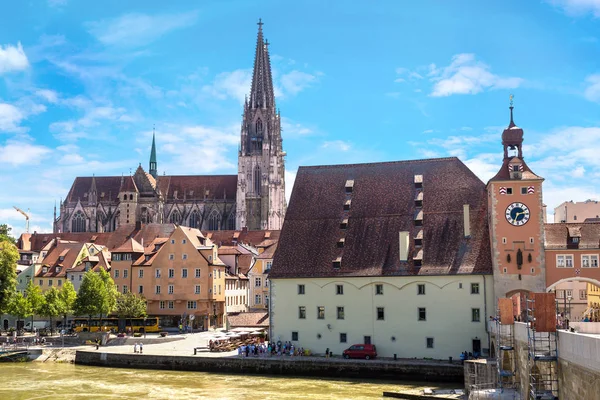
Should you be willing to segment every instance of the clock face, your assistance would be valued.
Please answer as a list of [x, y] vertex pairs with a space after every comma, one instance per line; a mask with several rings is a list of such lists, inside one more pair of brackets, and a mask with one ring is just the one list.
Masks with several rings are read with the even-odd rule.
[[524, 204], [519, 202], [514, 202], [509, 205], [506, 210], [505, 214], [507, 221], [511, 224], [515, 226], [521, 226], [527, 223], [530, 217], [530, 211], [528, 207]]

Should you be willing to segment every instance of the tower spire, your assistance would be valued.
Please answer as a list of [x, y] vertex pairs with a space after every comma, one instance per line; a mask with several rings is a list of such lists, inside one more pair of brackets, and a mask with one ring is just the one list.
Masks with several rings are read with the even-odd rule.
[[514, 110], [513, 102], [514, 96], [511, 94], [509, 98], [510, 100], [510, 107], [509, 105], [510, 113], [510, 119], [509, 128], [515, 127], [517, 125], [514, 123], [513, 116], [513, 108]]
[[251, 108], [269, 108], [275, 106], [273, 85], [270, 68], [270, 60], [268, 50], [268, 42], [265, 42], [262, 29], [263, 22], [259, 18], [256, 49], [253, 72], [253, 76], [250, 97], [250, 104]]
[[149, 168], [149, 172], [156, 180], [157, 176], [157, 159], [156, 155], [155, 136], [155, 126], [153, 126], [153, 135], [151, 152], [150, 159]]

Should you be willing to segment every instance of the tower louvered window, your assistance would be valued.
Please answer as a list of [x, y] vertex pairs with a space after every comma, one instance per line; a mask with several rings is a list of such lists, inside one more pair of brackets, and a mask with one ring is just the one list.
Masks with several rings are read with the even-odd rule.
[[170, 218], [170, 222], [176, 224], [180, 224], [181, 222], [181, 215], [178, 210], [174, 210], [176, 211], [173, 211]]
[[73, 216], [72, 221], [72, 227], [71, 232], [84, 232], [86, 231], [85, 222], [85, 218], [84, 214], [80, 211], [79, 211]]
[[200, 222], [200, 218], [198, 210], [194, 210], [191, 214], [189, 218], [189, 226], [193, 228], [197, 228], [200, 229], [201, 227], [199, 226]]
[[256, 166], [254, 170], [254, 177], [253, 181], [254, 185], [254, 192], [256, 195], [260, 195], [261, 189], [261, 171], [259, 166]]

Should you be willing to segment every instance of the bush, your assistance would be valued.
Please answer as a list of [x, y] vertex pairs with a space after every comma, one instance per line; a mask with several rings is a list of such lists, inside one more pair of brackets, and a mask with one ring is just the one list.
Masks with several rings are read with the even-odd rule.
[[158, 334], [162, 337], [164, 337], [168, 336], [168, 332], [161, 332]]

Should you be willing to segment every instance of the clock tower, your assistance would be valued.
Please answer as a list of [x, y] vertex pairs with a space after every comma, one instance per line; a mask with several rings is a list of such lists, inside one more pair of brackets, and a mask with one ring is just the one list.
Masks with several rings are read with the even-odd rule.
[[511, 296], [517, 293], [545, 291], [544, 218], [545, 209], [542, 200], [542, 183], [544, 179], [533, 173], [526, 163], [522, 152], [523, 130], [514, 124], [513, 115], [512, 95], [511, 97], [510, 114], [510, 125], [502, 132], [502, 142], [504, 150], [504, 157], [501, 169], [487, 184], [488, 200], [489, 224], [494, 276], [494, 288], [496, 299]]

